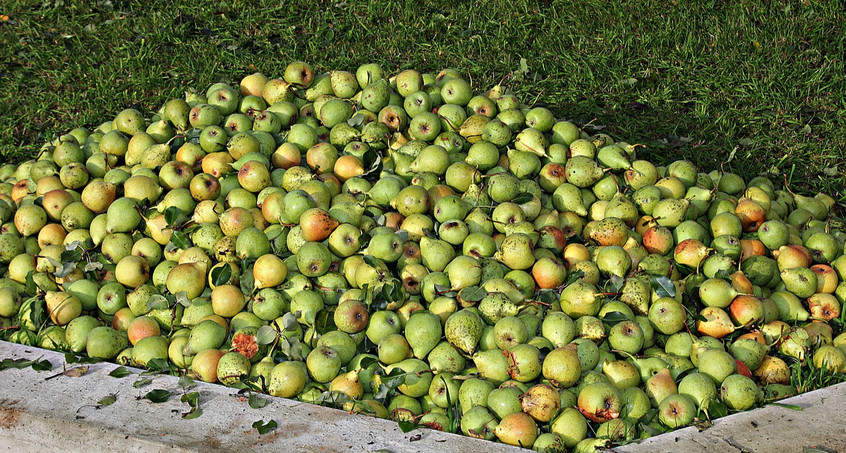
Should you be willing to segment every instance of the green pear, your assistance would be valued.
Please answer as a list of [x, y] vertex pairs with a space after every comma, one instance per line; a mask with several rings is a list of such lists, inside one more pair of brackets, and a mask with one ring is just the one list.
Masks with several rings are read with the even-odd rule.
[[463, 309], [449, 316], [444, 326], [444, 330], [447, 341], [465, 353], [472, 354], [474, 353], [481, 337], [484, 323], [480, 317], [474, 312], [467, 309]]
[[138, 226], [141, 220], [141, 215], [134, 199], [128, 198], [119, 198], [108, 207], [106, 221], [106, 233], [125, 232], [130, 232]]
[[183, 355], [190, 356], [195, 355], [199, 352], [206, 349], [215, 349], [222, 346], [227, 334], [226, 328], [212, 320], [205, 320], [196, 325], [192, 328], [189, 336], [189, 340], [183, 351]]
[[405, 336], [412, 350], [415, 357], [419, 359], [424, 359], [440, 342], [442, 335], [442, 327], [440, 317], [429, 312], [423, 311], [418, 311], [411, 315], [405, 325]]

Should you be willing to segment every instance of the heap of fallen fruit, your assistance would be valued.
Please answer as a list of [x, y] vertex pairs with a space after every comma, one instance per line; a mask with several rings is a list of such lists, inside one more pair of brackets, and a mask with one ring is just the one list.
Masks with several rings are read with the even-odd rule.
[[459, 72], [446, 69], [435, 76], [408, 69], [390, 77], [376, 64], [318, 74], [305, 62], [293, 62], [280, 79], [252, 73], [237, 84], [216, 83], [204, 93], [189, 92], [149, 116], [130, 108], [91, 130], [78, 127], [43, 147], [36, 160], [0, 167], [0, 264], [0, 327], [6, 340], [142, 367], [154, 365], [200, 379], [397, 420], [407, 426], [424, 426], [546, 451], [592, 451], [593, 446], [627, 441], [756, 406], [794, 393], [810, 373], [841, 374], [846, 364], [841, 308], [846, 296], [845, 231], [833, 215], [835, 200], [826, 194], [803, 196], [760, 176], [747, 181], [724, 170], [703, 173], [687, 160], [659, 166], [637, 157], [648, 150], [555, 118], [548, 108], [526, 106], [501, 86], [479, 95]]

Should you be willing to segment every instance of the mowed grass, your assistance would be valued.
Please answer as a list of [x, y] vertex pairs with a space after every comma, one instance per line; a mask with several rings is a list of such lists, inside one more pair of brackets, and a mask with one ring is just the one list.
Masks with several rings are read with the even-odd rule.
[[235, 81], [255, 71], [279, 77], [289, 62], [303, 59], [322, 71], [337, 69], [353, 70], [362, 63], [378, 62], [391, 74], [407, 67], [434, 73], [449, 66], [467, 73], [478, 92], [502, 81], [527, 104], [545, 104], [561, 117], [628, 142], [648, 145], [642, 156], [660, 164], [686, 157], [707, 170], [722, 168], [749, 177], [761, 174], [780, 180], [786, 175], [793, 191], [824, 191], [846, 201], [846, 26], [846, 16], [840, 0], [802, 1], [533, 1], [519, 0], [480, 2], [430, 1], [264, 1], [175, 2], [160, 0], [25, 1], [5, 0], [0, 8], [0, 85], [0, 151], [7, 162], [33, 157], [42, 143], [78, 126], [94, 127], [129, 106], [152, 114], [167, 100], [193, 88], [202, 91], [216, 81]]

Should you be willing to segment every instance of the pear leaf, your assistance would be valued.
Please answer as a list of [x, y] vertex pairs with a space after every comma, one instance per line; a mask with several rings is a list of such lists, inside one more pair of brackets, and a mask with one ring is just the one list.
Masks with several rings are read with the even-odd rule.
[[715, 277], [716, 278], [722, 279], [727, 281], [731, 281], [731, 276], [725, 269], [721, 269], [716, 272]]
[[398, 423], [399, 427], [402, 431], [403, 433], [407, 433], [417, 428], [418, 424], [414, 422], [405, 420], [400, 420]]
[[100, 360], [96, 358], [86, 357], [82, 356], [78, 356], [71, 352], [67, 352], [64, 357], [66, 364], [94, 363], [98, 363]]
[[706, 412], [709, 418], [713, 420], [728, 415], [728, 409], [726, 405], [721, 402], [717, 400], [711, 399], [708, 405], [708, 408]]
[[617, 311], [613, 311], [605, 314], [602, 318], [602, 321], [609, 326], [613, 326], [620, 322], [628, 320], [627, 316], [621, 312]]
[[179, 401], [189, 404], [190, 408], [188, 412], [181, 415], [183, 419], [193, 419], [199, 417], [202, 413], [202, 412], [199, 406], [199, 393], [195, 391], [183, 394]]
[[25, 368], [30, 367], [39, 371], [50, 370], [52, 366], [49, 361], [41, 361], [51, 365], [45, 369], [43, 365], [36, 367], [39, 361], [28, 360], [20, 358], [22, 359], [3, 359], [0, 363], [0, 371], [7, 369], [21, 369]]
[[165, 221], [168, 227], [172, 228], [176, 226], [178, 221], [179, 221], [182, 214], [181, 210], [175, 206], [169, 206], [164, 212]]
[[138, 388], [148, 385], [153, 382], [151, 378], [139, 378], [141, 379], [137, 379], [133, 384], [133, 387]]
[[650, 278], [652, 287], [656, 293], [660, 297], [667, 297], [674, 298], [676, 295], [676, 288], [672, 281], [668, 277], [662, 276], [658, 276], [652, 275]]
[[196, 387], [197, 384], [195, 380], [192, 379], [186, 375], [182, 375], [184, 376], [181, 376], [178, 382], [178, 386], [184, 391], [186, 391], [192, 388]]
[[487, 295], [487, 291], [480, 287], [476, 286], [469, 286], [461, 289], [459, 293], [459, 297], [463, 300], [470, 302], [476, 302], [480, 301]]
[[169, 399], [172, 394], [171, 392], [166, 390], [160, 389], [155, 389], [147, 393], [143, 396], [137, 399], [146, 399], [153, 403], [161, 403], [165, 402]]
[[532, 194], [524, 192], [518, 195], [512, 200], [511, 201], [516, 204], [522, 204], [527, 203], [533, 200], [534, 196]]
[[115, 378], [122, 378], [127, 376], [131, 373], [128, 368], [124, 367], [125, 366], [121, 366], [111, 371], [108, 375]]
[[97, 408], [108, 406], [116, 402], [116, 394], [110, 394], [108, 395], [97, 402]]
[[147, 305], [148, 310], [165, 309], [169, 307], [167, 298], [163, 295], [155, 294], [149, 297], [146, 307]]
[[179, 249], [188, 249], [191, 245], [190, 241], [186, 235], [183, 231], [174, 231], [171, 237], [171, 242]]
[[278, 425], [275, 420], [271, 420], [265, 423], [263, 420], [258, 420], [252, 424], [252, 427], [256, 429], [260, 435], [268, 434], [267, 433], [276, 429]]
[[256, 340], [259, 345], [265, 345], [273, 343], [277, 339], [278, 333], [274, 327], [268, 326], [261, 326], [256, 333]]
[[249, 396], [249, 406], [254, 409], [259, 409], [265, 407], [267, 403], [267, 399], [261, 397], [257, 394], [251, 392]]
[[216, 267], [212, 269], [210, 275], [211, 279], [211, 283], [216, 286], [224, 285], [229, 282], [232, 272], [231, 266], [227, 264], [222, 266]]

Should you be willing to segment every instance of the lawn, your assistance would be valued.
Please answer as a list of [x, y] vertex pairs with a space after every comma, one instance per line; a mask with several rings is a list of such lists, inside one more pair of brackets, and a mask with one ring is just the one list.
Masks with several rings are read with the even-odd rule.
[[342, 1], [268, 2], [235, 0], [185, 3], [160, 0], [39, 1], [7, 0], [0, 7], [0, 149], [5, 160], [20, 161], [33, 156], [43, 142], [78, 126], [94, 127], [129, 106], [149, 113], [190, 88], [202, 90], [216, 81], [237, 81], [256, 70], [277, 77], [291, 60], [306, 60], [320, 70], [353, 69], [363, 63], [378, 62], [391, 74], [407, 67], [434, 73], [448, 66], [467, 73], [478, 92], [502, 81], [527, 104], [540, 103], [591, 131], [601, 131], [622, 140], [647, 145], [646, 157], [660, 163], [687, 157], [708, 171], [721, 166], [746, 177], [764, 173], [780, 180], [785, 173], [793, 190], [824, 191], [846, 201], [846, 28], [842, 1], [666, 1], [580, 2], [515, 0], [483, 2]]

